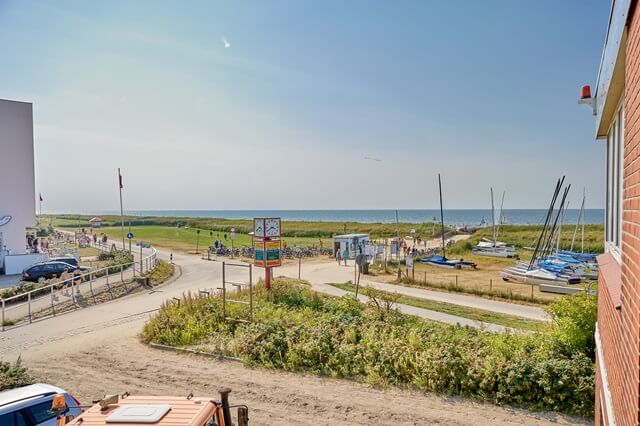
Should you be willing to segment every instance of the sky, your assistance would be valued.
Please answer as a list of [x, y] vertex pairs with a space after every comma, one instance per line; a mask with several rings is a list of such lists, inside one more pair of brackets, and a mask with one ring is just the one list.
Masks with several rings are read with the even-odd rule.
[[125, 210], [438, 208], [437, 173], [442, 173], [445, 208], [490, 208], [489, 188], [506, 193], [505, 208], [547, 208], [558, 176], [566, 175], [573, 188], [570, 204], [579, 207], [583, 187], [587, 192], [587, 208], [602, 208], [604, 196], [604, 143], [594, 140], [596, 122], [587, 107], [577, 105], [580, 85], [590, 83], [594, 88], [611, 4], [602, 0], [371, 1], [351, 0], [187, 1], [111, 1], [107, 2], [0, 0], [0, 98], [33, 102], [36, 191], [42, 193], [44, 212], [118, 210], [117, 167], [122, 168]]

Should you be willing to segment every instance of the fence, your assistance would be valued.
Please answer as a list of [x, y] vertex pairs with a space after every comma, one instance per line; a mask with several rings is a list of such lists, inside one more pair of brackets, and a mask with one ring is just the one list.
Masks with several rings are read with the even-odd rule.
[[151, 254], [144, 256], [142, 252], [139, 260], [122, 264], [109, 266], [66, 277], [62, 277], [44, 286], [6, 298], [0, 299], [1, 308], [0, 323], [1, 331], [5, 331], [5, 327], [25, 322], [32, 323], [34, 319], [38, 319], [53, 316], [62, 311], [82, 307], [86, 304], [85, 299], [91, 297], [94, 303], [98, 303], [106, 297], [110, 299], [116, 298], [115, 289], [120, 286], [124, 286], [124, 290], [128, 292], [127, 283], [148, 272], [156, 266], [158, 260], [156, 248], [151, 247]]

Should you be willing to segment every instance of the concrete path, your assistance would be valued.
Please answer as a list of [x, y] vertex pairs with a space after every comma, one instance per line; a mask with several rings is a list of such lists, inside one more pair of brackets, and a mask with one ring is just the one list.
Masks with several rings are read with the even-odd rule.
[[[477, 321], [461, 317], [435, 311], [402, 304], [396, 304], [399, 311], [405, 314], [417, 316], [426, 319], [454, 325], [466, 326], [483, 329], [487, 331], [496, 332], [503, 332], [507, 331], [516, 332], [517, 330], [499, 325]], [[346, 295], [354, 295], [354, 293], [343, 290], [328, 284], [316, 284], [312, 286], [316, 291], [327, 294], [340, 297]], [[359, 294], [358, 299], [365, 303], [370, 300], [366, 295]]]
[[[364, 286], [370, 286], [379, 290], [398, 293], [403, 295], [447, 303], [509, 315], [540, 321], [550, 321], [549, 315], [543, 309], [538, 307], [500, 301], [462, 294], [445, 292], [378, 282], [368, 279], [361, 275], [360, 284]], [[310, 263], [302, 265], [301, 278], [309, 281], [315, 289], [321, 284], [328, 283], [343, 283], [350, 280], [354, 282], [355, 275], [353, 261], [347, 267], [338, 265], [336, 261], [325, 263]], [[276, 270], [275, 274], [293, 277], [298, 277], [298, 265], [288, 265]]]

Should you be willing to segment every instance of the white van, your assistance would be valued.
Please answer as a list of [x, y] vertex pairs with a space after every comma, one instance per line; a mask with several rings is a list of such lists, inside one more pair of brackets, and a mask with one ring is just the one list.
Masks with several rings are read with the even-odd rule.
[[46, 384], [35, 384], [0, 392], [0, 426], [56, 426], [56, 414], [52, 409], [52, 402], [55, 395], [63, 394], [69, 411], [64, 415], [71, 419], [81, 414], [80, 404], [77, 399], [67, 392], [54, 386]]

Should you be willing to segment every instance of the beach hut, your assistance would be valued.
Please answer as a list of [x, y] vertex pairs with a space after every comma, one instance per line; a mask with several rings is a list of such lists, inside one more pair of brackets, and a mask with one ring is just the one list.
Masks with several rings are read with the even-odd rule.
[[354, 258], [359, 252], [365, 253], [364, 251], [369, 243], [369, 234], [345, 234], [341, 235], [335, 235], [333, 238], [333, 250], [334, 254], [338, 248], [342, 254], [345, 249], [349, 251], [350, 258]]
[[102, 219], [101, 218], [96, 216], [96, 217], [91, 218], [89, 221], [91, 225], [92, 228], [100, 228], [101, 226]]

